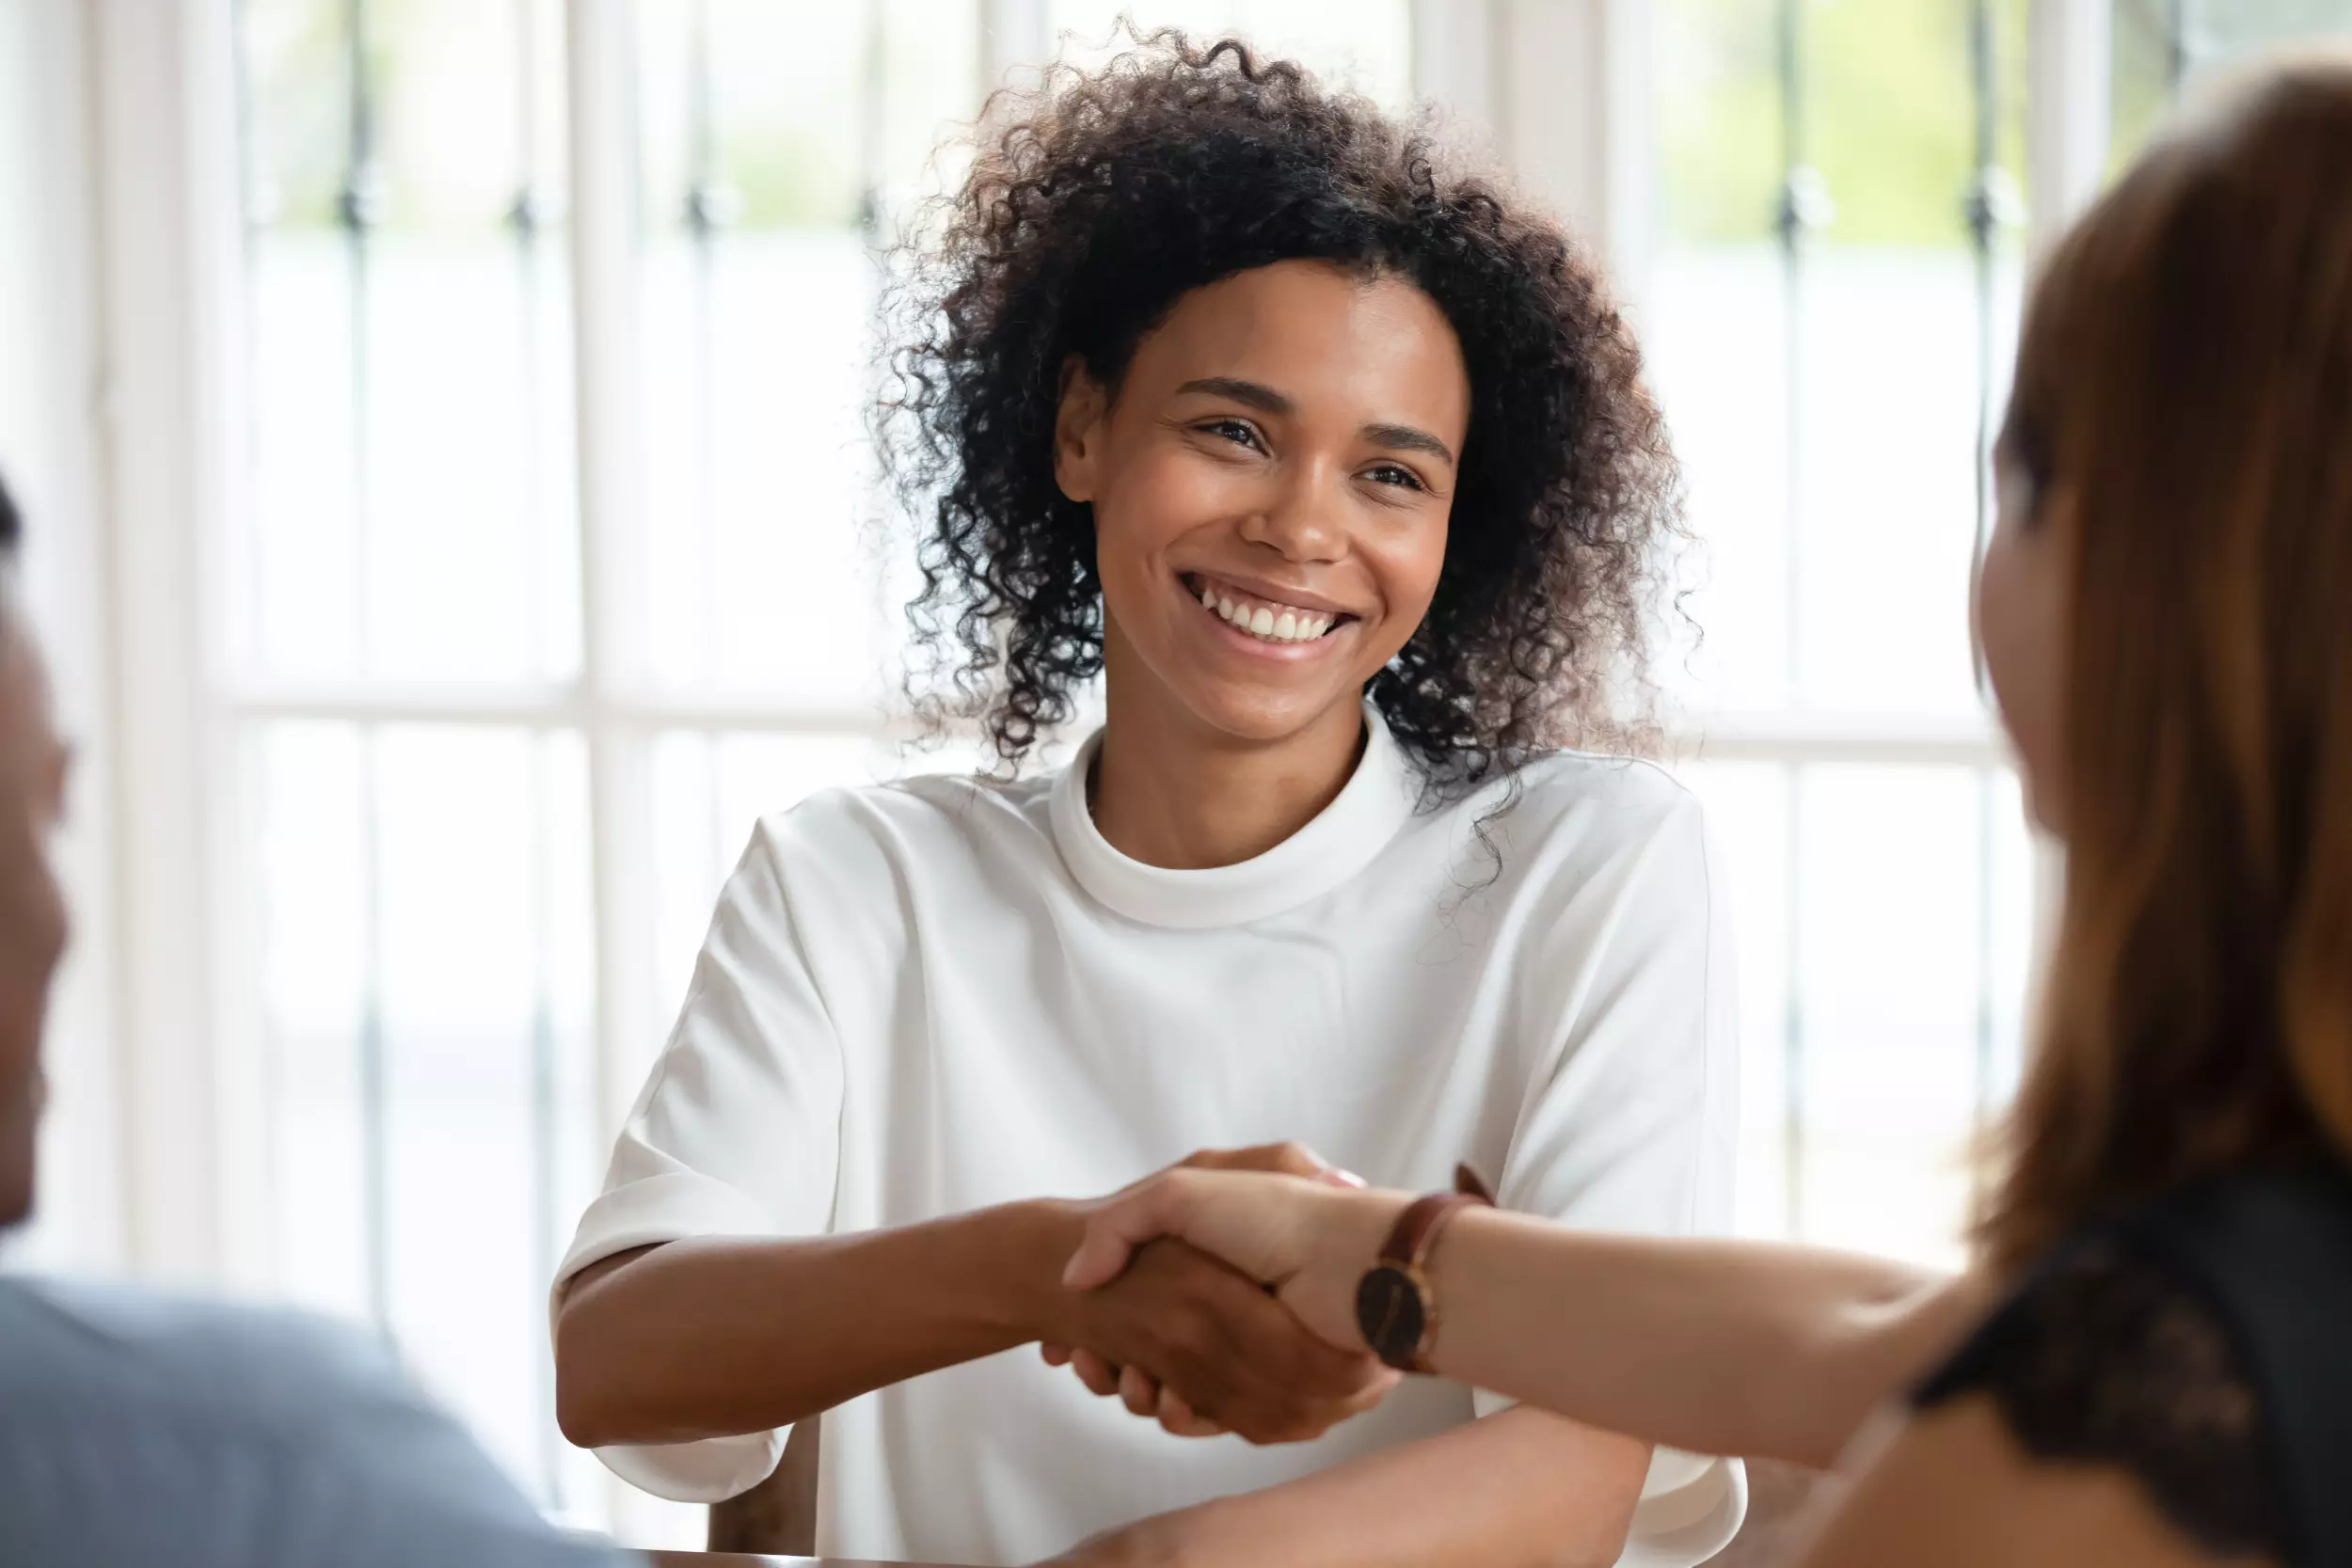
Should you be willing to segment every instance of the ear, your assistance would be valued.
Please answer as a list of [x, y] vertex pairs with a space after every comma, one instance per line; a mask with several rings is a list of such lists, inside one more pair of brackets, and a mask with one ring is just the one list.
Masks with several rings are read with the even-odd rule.
[[1083, 361], [1074, 355], [1066, 358], [1061, 369], [1059, 398], [1055, 432], [1055, 474], [1057, 486], [1070, 500], [1087, 503], [1095, 498], [1096, 472], [1108, 401], [1101, 386], [1089, 375]]

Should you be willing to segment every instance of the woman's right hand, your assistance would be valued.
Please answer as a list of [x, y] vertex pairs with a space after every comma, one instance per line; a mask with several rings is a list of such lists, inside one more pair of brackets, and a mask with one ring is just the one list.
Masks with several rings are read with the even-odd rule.
[[1289, 1308], [1243, 1273], [1178, 1240], [1156, 1240], [1138, 1246], [1118, 1278], [1100, 1289], [1072, 1294], [1065, 1332], [1075, 1352], [1048, 1353], [1047, 1360], [1070, 1359], [1082, 1381], [1098, 1395], [1117, 1395], [1133, 1414], [1158, 1420], [1176, 1435], [1197, 1436], [1230, 1432], [1259, 1444], [1307, 1441], [1379, 1402], [1397, 1376], [1363, 1351], [1339, 1348], [1304, 1327]]
[[[1259, 1441], [1269, 1440], [1202, 1411], [1181, 1391], [1192, 1386], [1190, 1377], [1161, 1378], [1144, 1370], [1164, 1363], [1149, 1355], [1121, 1356], [1092, 1346], [1047, 1343], [1040, 1348], [1049, 1366], [1069, 1366], [1083, 1384], [1099, 1396], [1119, 1398], [1136, 1415], [1157, 1418], [1169, 1433], [1185, 1436], [1215, 1436], [1232, 1429]], [[1293, 1386], [1294, 1410], [1289, 1420], [1258, 1421], [1257, 1431], [1275, 1428], [1307, 1438], [1377, 1402], [1396, 1382], [1395, 1373], [1376, 1365], [1358, 1343], [1337, 1347], [1346, 1354], [1347, 1391], [1334, 1403], [1327, 1376]], [[1248, 1172], [1275, 1175], [1328, 1189], [1361, 1191], [1364, 1183], [1295, 1142], [1240, 1148], [1198, 1151], [1170, 1172]], [[1327, 1338], [1308, 1333], [1291, 1311], [1257, 1289], [1253, 1304], [1233, 1303], [1237, 1320], [1264, 1344], [1259, 1365], [1279, 1369], [1287, 1357], [1313, 1374]], [[1089, 1285], [1079, 1302], [1108, 1306], [1138, 1293], [1128, 1287], [1146, 1258], [1155, 1259], [1145, 1274], [1156, 1274], [1171, 1263], [1156, 1254], [1180, 1254], [1191, 1269], [1211, 1261], [1196, 1244], [1154, 1248], [1152, 1236], [1138, 1234], [1121, 1253], [1112, 1274]], [[1113, 1209], [1136, 1213], [1135, 1202], [1169, 1173], [1164, 1171], [1083, 1211], [1093, 1219]], [[1226, 1259], [1213, 1265], [1245, 1285], [1262, 1277]], [[1116, 1291], [1100, 1288], [1112, 1276], [1121, 1282]], [[1214, 1281], [1193, 1280], [1195, 1287], [1208, 1288]], [[1274, 1308], [1269, 1319], [1259, 1306]]]
[[1091, 1291], [1120, 1276], [1139, 1248], [1159, 1237], [1174, 1237], [1210, 1254], [1276, 1291], [1279, 1297], [1316, 1337], [1360, 1356], [1368, 1354], [1355, 1320], [1355, 1291], [1409, 1196], [1341, 1185], [1298, 1176], [1241, 1170], [1179, 1167], [1151, 1178], [1095, 1207], [1087, 1218], [1083, 1241], [1065, 1272], [1064, 1283], [1075, 1291]]

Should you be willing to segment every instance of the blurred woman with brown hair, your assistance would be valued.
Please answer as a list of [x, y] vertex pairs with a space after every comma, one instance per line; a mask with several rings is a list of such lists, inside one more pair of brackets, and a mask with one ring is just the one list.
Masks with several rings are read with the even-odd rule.
[[2055, 250], [2035, 290], [1998, 463], [2002, 511], [1977, 596], [1983, 649], [2036, 817], [2065, 843], [2068, 874], [2039, 1037], [1966, 1276], [1939, 1281], [1873, 1260], [1792, 1247], [1588, 1236], [1452, 1200], [1319, 1189], [1280, 1178], [1184, 1172], [1145, 1184], [1099, 1218], [1070, 1275], [1082, 1287], [1115, 1272], [1133, 1241], [1172, 1231], [1274, 1284], [1318, 1333], [1619, 1431], [1699, 1450], [1848, 1465], [1855, 1479], [1802, 1559], [1809, 1564], [2171, 1564], [2210, 1560], [2352, 1563], [2352, 55], [2284, 62], [2249, 80], [2150, 152]]

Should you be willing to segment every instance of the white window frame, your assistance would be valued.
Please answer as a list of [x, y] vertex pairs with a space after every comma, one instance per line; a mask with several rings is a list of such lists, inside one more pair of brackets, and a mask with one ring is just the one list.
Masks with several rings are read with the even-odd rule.
[[[229, 598], [221, 550], [242, 485], [241, 231], [230, 0], [34, 0], [77, 16], [62, 32], [88, 97], [96, 376], [106, 391], [93, 411], [100, 494], [98, 635], [111, 673], [93, 731], [106, 771], [123, 785], [103, 806], [113, 899], [101, 942], [115, 1045], [123, 1262], [139, 1271], [267, 1286], [258, 1030], [244, 982], [255, 953], [233, 862], [240, 832], [233, 742], [242, 725], [275, 718], [494, 724], [578, 731], [588, 742], [598, 965], [596, 1102], [608, 1135], [634, 1095], [642, 1023], [668, 1000], [642, 995], [648, 882], [644, 739], [666, 727], [867, 736], [876, 721], [863, 711], [669, 701], [631, 683], [625, 594], [638, 499], [631, 399], [636, 288], [628, 0], [569, 0], [570, 122], [584, 651], [578, 682], [460, 690], [236, 685], [218, 616]], [[1414, 0], [1414, 87], [1446, 102], [1596, 245], [1638, 303], [1649, 245], [1652, 142], [1644, 0]], [[2105, 166], [2108, 53], [2106, 0], [2032, 0], [2028, 150], [2039, 246], [2089, 198]], [[1990, 721], [1901, 721], [1762, 712], [1714, 714], [1676, 747], [1714, 760], [2002, 768], [2007, 757]], [[980, 11], [983, 87], [1051, 46], [1044, 0], [973, 0]]]

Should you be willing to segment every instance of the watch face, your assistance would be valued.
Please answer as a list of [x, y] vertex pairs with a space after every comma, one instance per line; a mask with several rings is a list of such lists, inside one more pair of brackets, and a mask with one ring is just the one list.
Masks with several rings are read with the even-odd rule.
[[1410, 1370], [1425, 1329], [1424, 1305], [1418, 1283], [1401, 1267], [1384, 1264], [1371, 1270], [1361, 1278], [1357, 1296], [1357, 1314], [1360, 1332], [1376, 1355], [1389, 1365]]

